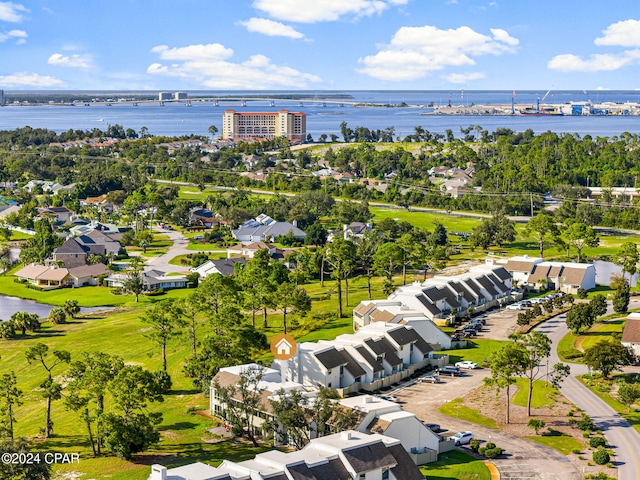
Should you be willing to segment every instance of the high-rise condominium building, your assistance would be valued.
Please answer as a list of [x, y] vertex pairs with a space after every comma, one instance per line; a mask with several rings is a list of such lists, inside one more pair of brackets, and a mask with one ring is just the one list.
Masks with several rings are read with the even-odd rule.
[[255, 138], [272, 139], [278, 137], [284, 137], [293, 141], [304, 141], [306, 137], [306, 114], [299, 112], [290, 112], [286, 110], [281, 110], [277, 112], [237, 112], [233, 110], [226, 110], [223, 115], [223, 120], [222, 137], [225, 139], [242, 139]]

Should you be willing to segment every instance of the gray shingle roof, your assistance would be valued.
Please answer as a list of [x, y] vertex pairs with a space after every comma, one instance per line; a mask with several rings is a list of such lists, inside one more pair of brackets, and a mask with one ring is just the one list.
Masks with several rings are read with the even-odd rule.
[[382, 441], [363, 446], [343, 451], [343, 455], [356, 473], [363, 473], [384, 468], [392, 468], [397, 466], [397, 461]]
[[316, 357], [325, 368], [329, 370], [348, 363], [348, 359], [343, 356], [341, 352], [334, 347], [332, 347], [327, 350], [321, 352], [315, 353]]
[[416, 295], [416, 297], [427, 309], [431, 314], [435, 315], [439, 315], [442, 311], [424, 295], [420, 294], [421, 295]]
[[486, 276], [483, 275], [476, 278], [476, 281], [482, 285], [492, 297], [498, 296], [498, 292], [493, 284]]
[[373, 369], [374, 373], [379, 372], [384, 370], [383, 366], [374, 358], [364, 346], [358, 346], [354, 348], [358, 351], [358, 352]]
[[398, 445], [388, 446], [387, 449], [394, 458], [396, 462], [396, 466], [391, 468], [391, 470], [395, 478], [405, 480], [424, 480], [425, 478], [413, 461], [402, 445], [403, 444], [396, 444]]

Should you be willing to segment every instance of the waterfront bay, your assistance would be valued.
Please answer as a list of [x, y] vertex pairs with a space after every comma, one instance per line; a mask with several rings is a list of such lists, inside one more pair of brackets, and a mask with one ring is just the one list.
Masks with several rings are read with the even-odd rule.
[[[397, 137], [402, 138], [412, 133], [417, 125], [432, 132], [443, 133], [450, 128], [459, 137], [461, 129], [473, 124], [491, 132], [502, 127], [518, 131], [532, 129], [536, 134], [547, 131], [596, 136], [612, 136], [627, 132], [634, 133], [640, 130], [640, 116], [544, 116], [540, 117], [512, 115], [433, 115], [427, 105], [447, 105], [450, 99], [453, 105], [470, 105], [509, 104], [513, 92], [444, 92], [424, 91], [297, 92], [189, 92], [190, 97], [233, 95], [237, 98], [245, 96], [248, 100], [246, 106], [241, 106], [240, 102], [220, 100], [217, 106], [211, 101], [193, 101], [189, 107], [184, 102], [166, 103], [163, 107], [155, 103], [134, 105], [130, 102], [114, 102], [112, 106], [92, 104], [71, 106], [53, 105], [29, 106], [7, 106], [0, 108], [0, 130], [11, 130], [22, 127], [45, 128], [58, 132], [74, 129], [89, 130], [96, 128], [106, 130], [109, 125], [117, 124], [139, 131], [144, 125], [152, 135], [180, 136], [185, 135], [209, 135], [208, 127], [215, 124], [220, 131], [222, 114], [227, 108], [239, 111], [276, 111], [282, 109], [307, 113], [307, 131], [315, 138], [322, 134], [337, 134], [340, 138], [340, 125], [344, 120], [351, 128], [362, 126], [372, 129], [383, 129], [393, 126]], [[614, 102], [640, 102], [640, 91], [608, 92], [591, 92], [573, 91], [554, 93], [547, 103], [563, 103], [571, 101]], [[354, 107], [347, 103], [327, 102], [325, 107], [320, 100], [326, 95], [348, 96], [350, 101], [397, 105], [404, 103], [407, 107]], [[318, 98], [318, 102], [300, 102], [296, 100], [276, 100], [273, 105], [267, 101], [251, 100], [251, 97], [276, 95]], [[518, 92], [516, 102], [534, 104], [544, 92]]]

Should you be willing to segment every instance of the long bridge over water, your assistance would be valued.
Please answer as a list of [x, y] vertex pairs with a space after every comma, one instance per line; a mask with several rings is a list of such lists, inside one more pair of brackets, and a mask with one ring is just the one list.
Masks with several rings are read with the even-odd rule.
[[[191, 97], [184, 99], [177, 99], [173, 98], [161, 100], [159, 99], [146, 99], [142, 100], [130, 99], [123, 99], [86, 102], [77, 102], [69, 105], [82, 105], [86, 106], [97, 105], [105, 106], [130, 105], [138, 106], [141, 105], [147, 105], [163, 106], [167, 104], [183, 104], [186, 106], [191, 106], [195, 103], [208, 103], [215, 107], [222, 106], [227, 106], [231, 107], [235, 106], [246, 107], [249, 102], [258, 102], [267, 103], [269, 107], [274, 107], [278, 105], [303, 107], [310, 105], [325, 107], [329, 105], [342, 107], [346, 106], [357, 107], [378, 107], [391, 106], [391, 104], [363, 102], [340, 98], [308, 97], [293, 98], [291, 97], [275, 97], [271, 96], [259, 97], [252, 96], [248, 97], [239, 97]], [[409, 107], [414, 105], [404, 105]]]

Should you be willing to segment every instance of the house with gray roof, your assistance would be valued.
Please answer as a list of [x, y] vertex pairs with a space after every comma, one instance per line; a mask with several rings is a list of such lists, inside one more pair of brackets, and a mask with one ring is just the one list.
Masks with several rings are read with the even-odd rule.
[[394, 480], [424, 480], [424, 476], [398, 439], [379, 434], [370, 434], [353, 430], [342, 432], [313, 439], [301, 450], [287, 453], [273, 450], [258, 454], [252, 459], [241, 462], [234, 462], [225, 459], [218, 467], [211, 467], [202, 463], [197, 463], [169, 469], [161, 465], [153, 465], [148, 480], [355, 480], [375, 479]]
[[278, 237], [292, 233], [294, 238], [302, 240], [306, 237], [306, 233], [297, 227], [297, 223], [283, 222], [279, 222], [264, 214], [262, 214], [257, 217], [244, 223], [237, 229], [232, 230], [233, 237], [242, 242], [274, 242]]

